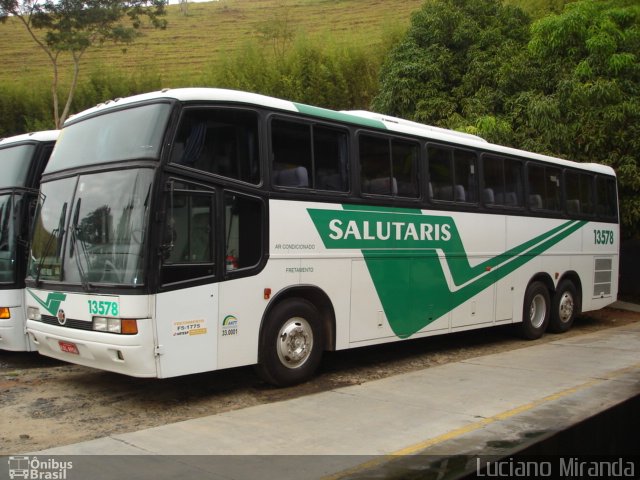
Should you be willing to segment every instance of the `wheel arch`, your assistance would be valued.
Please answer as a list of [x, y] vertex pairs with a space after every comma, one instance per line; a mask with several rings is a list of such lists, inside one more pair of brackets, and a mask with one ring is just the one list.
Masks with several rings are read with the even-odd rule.
[[319, 312], [323, 326], [324, 340], [323, 350], [328, 351], [335, 350], [336, 340], [336, 327], [335, 310], [329, 296], [319, 287], [312, 285], [298, 285], [281, 290], [273, 297], [263, 314], [261, 321], [259, 338], [262, 338], [262, 332], [266, 322], [275, 306], [289, 299], [296, 298], [303, 299], [311, 303]]
[[527, 288], [534, 282], [538, 281], [544, 284], [549, 292], [550, 297], [555, 291], [555, 286], [551, 276], [547, 273], [543, 272], [539, 272], [532, 276], [527, 284]]

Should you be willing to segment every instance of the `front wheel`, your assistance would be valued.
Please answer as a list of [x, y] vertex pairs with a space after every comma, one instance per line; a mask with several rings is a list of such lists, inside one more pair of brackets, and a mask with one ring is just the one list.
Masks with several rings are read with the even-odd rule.
[[578, 312], [579, 308], [578, 296], [576, 288], [572, 282], [568, 280], [563, 280], [559, 285], [553, 298], [551, 316], [549, 324], [549, 331], [556, 333], [564, 333], [570, 329]]
[[523, 320], [520, 326], [520, 335], [526, 339], [534, 340], [541, 337], [545, 331], [549, 322], [550, 306], [550, 298], [549, 293], [545, 285], [542, 282], [536, 281], [528, 285], [525, 295], [523, 313]]
[[316, 308], [308, 301], [301, 299], [290, 299], [276, 305], [270, 313], [262, 330], [260, 341], [258, 371], [259, 375], [266, 381], [276, 386], [289, 386], [308, 380], [315, 372], [320, 363], [323, 345], [323, 337], [320, 316]]

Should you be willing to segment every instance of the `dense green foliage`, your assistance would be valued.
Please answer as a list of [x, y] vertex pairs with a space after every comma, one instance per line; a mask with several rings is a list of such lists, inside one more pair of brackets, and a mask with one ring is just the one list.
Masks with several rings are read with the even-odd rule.
[[374, 109], [422, 122], [452, 127], [457, 126], [462, 118], [474, 118], [490, 113], [503, 112], [504, 102], [513, 87], [510, 83], [511, 72], [505, 70], [513, 58], [522, 56], [529, 36], [529, 19], [519, 7], [503, 6], [499, 0], [440, 0], [426, 2], [423, 8], [413, 16], [411, 26], [405, 38], [391, 53], [381, 72], [380, 92], [373, 104]]
[[391, 32], [380, 47], [372, 48], [356, 47], [348, 48], [335, 45], [328, 41], [317, 40], [313, 41], [303, 37], [280, 55], [274, 57], [268, 49], [256, 42], [248, 42], [242, 51], [211, 70], [204, 80], [205, 84], [241, 90], [252, 91], [300, 102], [335, 109], [367, 109], [377, 90], [379, 69], [385, 54], [382, 50], [391, 46], [400, 34]]
[[529, 90], [517, 96], [513, 107], [520, 115], [512, 115], [514, 131], [521, 136], [534, 137], [537, 148], [579, 161], [604, 163], [613, 166], [618, 175], [620, 191], [622, 224], [627, 235], [640, 234], [640, 4], [633, 0], [584, 0], [567, 6], [562, 14], [544, 18], [534, 24], [528, 50], [533, 60], [538, 63], [540, 73]]
[[[50, 129], [55, 127], [51, 110], [51, 94], [49, 86], [45, 84], [38, 88], [17, 87], [0, 85], [0, 138], [25, 132]], [[122, 97], [155, 90], [162, 88], [160, 77], [157, 73], [140, 72], [136, 75], [124, 75], [118, 72], [97, 69], [90, 72], [79, 86], [75, 94], [71, 109], [73, 111], [80, 111], [112, 98]]]
[[605, 163], [615, 168], [619, 179], [623, 233], [627, 237], [640, 233], [640, 7], [635, 0], [584, 0], [566, 3], [561, 13], [548, 15], [532, 23], [517, 7], [504, 6], [497, 0], [430, 0], [414, 16], [407, 35], [390, 54], [382, 70], [379, 94], [373, 102], [373, 108], [393, 115], [480, 134], [491, 141], [583, 162]]

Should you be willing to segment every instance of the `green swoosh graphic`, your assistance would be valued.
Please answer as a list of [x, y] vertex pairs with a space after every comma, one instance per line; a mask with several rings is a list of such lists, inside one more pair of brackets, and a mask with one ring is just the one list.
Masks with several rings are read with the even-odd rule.
[[[307, 209], [309, 214], [327, 249], [357, 249], [361, 251], [387, 318], [394, 333], [401, 338], [409, 337], [533, 259], [585, 225], [587, 221], [568, 221], [552, 229], [475, 266], [471, 266], [453, 217], [425, 215], [418, 210], [367, 207], [344, 205], [344, 210]], [[447, 282], [447, 271], [452, 279], [452, 289]]]
[[26, 289], [36, 301], [52, 315], [56, 315], [59, 309], [61, 302], [66, 299], [66, 294], [59, 292], [52, 292], [47, 295], [46, 301], [42, 300], [29, 289]]

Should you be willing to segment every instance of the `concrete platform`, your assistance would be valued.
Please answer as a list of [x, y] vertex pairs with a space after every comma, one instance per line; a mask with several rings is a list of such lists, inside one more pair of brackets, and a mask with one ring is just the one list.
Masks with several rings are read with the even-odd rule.
[[109, 457], [92, 457], [90, 462], [74, 457], [80, 468], [95, 479], [108, 478], [207, 478], [235, 479], [256, 478], [256, 471], [264, 478], [348, 478], [402, 456], [418, 454], [443, 455], [506, 453], [509, 446], [519, 445], [535, 436], [561, 429], [640, 394], [640, 322], [571, 338], [558, 335], [554, 341], [507, 352], [484, 356], [286, 401], [268, 404], [32, 453], [41, 458], [64, 455], [138, 455], [146, 458], [119, 457], [118, 461], [109, 461], [109, 470], [103, 468]]

